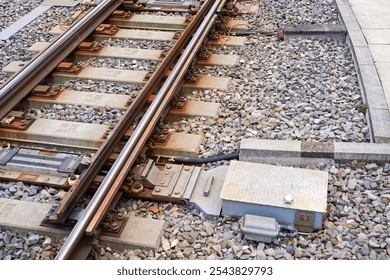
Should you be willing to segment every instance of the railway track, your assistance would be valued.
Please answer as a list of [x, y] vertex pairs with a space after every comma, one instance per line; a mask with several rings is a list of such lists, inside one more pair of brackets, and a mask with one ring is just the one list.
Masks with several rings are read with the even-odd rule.
[[[59, 253], [56, 259], [65, 259], [70, 257], [80, 240], [86, 234], [97, 238], [101, 231], [102, 222], [127, 176], [159, 121], [167, 112], [169, 105], [183, 86], [211, 88], [222, 81], [187, 75], [188, 68], [192, 65], [205, 42], [216, 19], [216, 11], [224, 6], [224, 1], [208, 1], [197, 7], [189, 7], [182, 9], [188, 13], [185, 17], [142, 15], [135, 15], [129, 10], [116, 10], [121, 5], [127, 7], [123, 1], [101, 1], [76, 22], [56, 32], [66, 31], [50, 44], [38, 44], [32, 47], [40, 53], [29, 63], [13, 62], [6, 71], [17, 73], [3, 85], [0, 91], [2, 119], [1, 136], [3, 140], [2, 163], [7, 167], [2, 179], [15, 179], [30, 183], [40, 183], [67, 189], [67, 193], [59, 205], [46, 215], [45, 224], [65, 226], [78, 202], [93, 185], [97, 189], [88, 206], [78, 220]], [[66, 106], [68, 99], [79, 104], [82, 94], [84, 104], [94, 106], [108, 104], [112, 97], [104, 94], [78, 92], [61, 89], [53, 84], [74, 78], [89, 79], [128, 83], [139, 85], [140, 90], [129, 95], [122, 95], [112, 103], [121, 110], [122, 116], [116, 124], [112, 122], [108, 125], [82, 124], [38, 118], [28, 113], [30, 104], [43, 106], [53, 103], [60, 103]], [[70, 55], [78, 59], [94, 57], [102, 58], [145, 59], [152, 57], [158, 61], [157, 65], [148, 71], [130, 70], [112, 70], [100, 68], [84, 68], [76, 61], [67, 59]], [[168, 50], [147, 50], [119, 48], [103, 46], [96, 41], [118, 35], [127, 38], [135, 38], [169, 41], [173, 39], [172, 48]], [[164, 144], [171, 137], [166, 132], [162, 131], [153, 138], [158, 143]], [[177, 112], [186, 105], [183, 101], [176, 101]], [[166, 200], [179, 201], [183, 199], [184, 189], [181, 195]], [[215, 56], [214, 62], [222, 61], [224, 57]], [[134, 185], [129, 192], [135, 195], [143, 190], [133, 191]], [[191, 167], [197, 172], [199, 177], [200, 168]], [[99, 176], [103, 170], [108, 170], [104, 176]], [[180, 8], [169, 7], [170, 12]], [[107, 164], [110, 160], [113, 164], [107, 169]], [[202, 62], [207, 65], [207, 55]], [[148, 109], [140, 114], [148, 103]], [[193, 180], [190, 174], [187, 180]]]

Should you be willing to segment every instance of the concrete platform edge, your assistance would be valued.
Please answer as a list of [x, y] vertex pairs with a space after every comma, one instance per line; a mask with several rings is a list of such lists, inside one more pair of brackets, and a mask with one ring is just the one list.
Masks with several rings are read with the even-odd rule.
[[371, 141], [379, 143], [390, 143], [390, 128], [387, 124], [390, 119], [390, 113], [386, 101], [385, 95], [372, 56], [365, 38], [353, 11], [348, 1], [346, 0], [334, 0], [338, 9], [341, 21], [345, 24], [348, 33], [346, 42], [350, 49], [354, 60], [359, 82], [359, 86], [361, 90], [363, 102], [367, 104], [368, 110], [366, 116], [370, 131]]

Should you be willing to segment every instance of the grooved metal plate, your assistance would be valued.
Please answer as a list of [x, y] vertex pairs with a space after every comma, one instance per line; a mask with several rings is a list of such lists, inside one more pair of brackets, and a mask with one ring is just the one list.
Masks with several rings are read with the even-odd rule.
[[[251, 204], [264, 205], [282, 208], [297, 209], [322, 213], [326, 212], [326, 208], [328, 181], [328, 176], [327, 172], [304, 169], [244, 162], [232, 161], [221, 193], [221, 199], [226, 200]], [[294, 201], [290, 204], [283, 203], [286, 195], [291, 195]]]

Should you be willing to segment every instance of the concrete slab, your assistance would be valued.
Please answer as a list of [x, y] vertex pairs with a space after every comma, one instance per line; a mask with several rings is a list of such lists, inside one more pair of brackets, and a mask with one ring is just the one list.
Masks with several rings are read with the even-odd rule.
[[67, 236], [68, 232], [67, 231], [53, 228], [44, 227], [40, 225], [48, 212], [51, 210], [52, 205], [50, 204], [36, 203], [16, 200], [12, 200], [0, 198], [0, 226], [8, 228], [15, 230], [19, 232], [35, 232], [41, 234], [53, 236], [58, 237], [63, 237]]
[[390, 143], [390, 115], [388, 110], [385, 110], [376, 109], [372, 110], [369, 110], [370, 117], [372, 125], [372, 130], [374, 137], [375, 142], [378, 143]]
[[347, 31], [344, 25], [340, 24], [300, 24], [298, 25], [286, 25], [284, 29], [285, 39], [288, 40], [296, 38], [308, 38], [313, 37], [325, 39], [327, 37], [329, 37], [338, 40], [345, 40], [346, 35]]
[[240, 145], [240, 156], [239, 154], [240, 161], [253, 161], [249, 158], [282, 157], [282, 158], [289, 157], [301, 157], [301, 141], [279, 140], [253, 139], [242, 139]]
[[43, 1], [42, 5], [59, 6], [69, 7], [73, 7], [77, 5], [82, 1], [78, 0], [44, 0], [44, 3]]
[[152, 249], [157, 249], [159, 246], [161, 241], [161, 237], [165, 228], [167, 224], [164, 220], [160, 220], [130, 216], [126, 225], [121, 234], [119, 238], [117, 237], [112, 237], [107, 235], [103, 235], [99, 237], [100, 242], [120, 251], [127, 249], [137, 248]]
[[105, 125], [72, 122], [56, 120], [44, 119], [37, 118], [25, 131], [21, 130], [9, 129], [4, 128], [0, 129], [0, 137], [7, 139], [12, 138], [35, 141], [69, 145], [82, 147], [95, 148], [99, 147], [103, 141], [103, 137], [105, 133], [109, 128]]
[[382, 84], [384, 92], [387, 102], [388, 103], [390, 103], [390, 82], [383, 82]]
[[175, 108], [170, 109], [169, 113], [166, 118], [167, 121], [174, 121], [183, 118], [205, 117], [208, 118], [216, 118], [218, 117], [218, 113], [220, 106], [221, 105], [217, 103], [197, 101], [190, 101], [192, 100], [188, 101], [186, 106], [182, 109], [173, 109]]
[[217, 48], [224, 46], [242, 46], [244, 45], [246, 41], [246, 37], [227, 36], [223, 36], [222, 34], [217, 41], [211, 41], [209, 40], [206, 44], [208, 47], [212, 47]]
[[363, 14], [356, 14], [356, 17], [361, 27], [365, 29], [390, 29], [390, 19], [388, 14], [375, 14], [375, 16]]
[[146, 71], [123, 70], [121, 69], [99, 68], [95, 67], [86, 67], [77, 75], [59, 72], [57, 71], [53, 72], [51, 76], [54, 82], [64, 82], [68, 80], [78, 79], [87, 80], [105, 81], [110, 82], [126, 83], [137, 84], [141, 85], [147, 83], [144, 79], [148, 72]]
[[233, 32], [235, 32], [241, 30], [247, 30], [250, 26], [249, 22], [244, 20], [234, 20], [230, 19], [224, 23], [226, 28], [230, 31]]
[[227, 90], [230, 83], [230, 78], [217, 77], [205, 76], [199, 76], [196, 82], [197, 83], [187, 83], [183, 85], [183, 91], [199, 90], [208, 89], [214, 89]]
[[366, 47], [367, 45], [366, 39], [361, 30], [356, 30], [358, 31], [348, 31], [348, 32], [347, 40], [351, 40], [350, 41], [353, 47]]
[[173, 41], [173, 39], [175, 32], [159, 31], [137, 30], [124, 29], [120, 29], [115, 35], [109, 36], [105, 35], [101, 35], [94, 33], [92, 34], [92, 38], [97, 41], [101, 40], [105, 40], [109, 38], [118, 39], [144, 40], [155, 41]]
[[225, 55], [211, 54], [208, 60], [197, 60], [196, 64], [198, 65], [196, 66], [218, 65], [229, 66], [233, 66], [237, 64], [239, 59], [239, 57], [235, 55]]
[[340, 142], [334, 142], [334, 154], [335, 160], [340, 161], [365, 160], [363, 161], [377, 161], [386, 162], [390, 161], [390, 144], [372, 143], [362, 143]]
[[366, 88], [368, 86], [381, 86], [381, 83], [378, 76], [376, 67], [373, 65], [369, 65], [359, 64], [359, 69], [364, 87]]
[[110, 17], [108, 19], [108, 23], [113, 24], [118, 26], [135, 27], [150, 27], [166, 29], [168, 28], [173, 29], [183, 30], [188, 26], [189, 22], [186, 22], [186, 17], [180, 16], [166, 16], [138, 14], [133, 14], [130, 18]]
[[[0, 198], [0, 226], [12, 229], [18, 232], [33, 232], [45, 235], [57, 237], [64, 237], [68, 235], [69, 231], [48, 227], [41, 226], [41, 222], [44, 220], [45, 216], [51, 209], [51, 204], [36, 203], [16, 200], [12, 200]], [[113, 237], [105, 235], [100, 236], [101, 243], [107, 244], [115, 249], [120, 250], [131, 248], [138, 248], [157, 249], [160, 243], [162, 232], [166, 225], [165, 221], [130, 216], [120, 237]]]
[[381, 82], [390, 82], [390, 62], [379, 62], [375, 64], [380, 78]]
[[27, 65], [29, 62], [30, 61], [23, 62], [25, 61], [11, 61], [10, 63], [5, 66], [2, 70], [4, 72], [12, 74], [17, 72]]
[[[160, 31], [156, 31], [128, 29], [121, 29], [114, 35], [102, 35], [94, 33], [91, 35], [95, 41], [104, 40], [109, 38], [118, 39], [144, 40], [159, 41], [172, 41], [174, 36], [175, 32]], [[58, 35], [64, 33], [60, 26], [56, 26], [49, 32], [54, 35]]]
[[356, 46], [353, 50], [355, 57], [357, 60], [358, 64], [371, 65], [373, 66], [374, 64], [370, 50], [368, 46]]
[[[77, 60], [86, 59], [93, 57], [121, 58], [128, 59], [149, 60], [160, 61], [162, 60], [161, 55], [162, 51], [160, 50], [139, 49], [129, 48], [122, 48], [116, 47], [104, 46], [100, 51], [96, 53], [80, 50], [76, 50], [73, 54]], [[208, 60], [198, 60], [196, 64], [201, 66], [214, 65], [218, 65], [233, 66], [238, 63], [239, 57], [235, 55], [225, 55], [211, 54]], [[34, 52], [40, 52], [46, 49], [51, 43], [45, 42], [37, 42], [31, 46], [28, 50]]]
[[172, 156], [189, 157], [197, 157], [200, 149], [200, 144], [203, 138], [199, 135], [180, 133], [172, 133], [168, 141], [165, 145], [155, 144], [152, 150], [153, 154], [160, 155]]
[[124, 109], [129, 97], [128, 95], [112, 94], [105, 94], [93, 92], [74, 91], [65, 89], [60, 94], [56, 99], [52, 99], [44, 98], [36, 96], [29, 96], [26, 101], [33, 107], [39, 107], [45, 104], [62, 104], [79, 105], [83, 105], [97, 107], [106, 107]]
[[366, 86], [365, 89], [365, 93], [369, 109], [376, 109], [387, 110], [388, 108], [384, 92], [381, 86]]
[[370, 45], [370, 49], [374, 62], [390, 62], [390, 46], [386, 45]]
[[389, 15], [390, 13], [390, 2], [388, 1], [378, 2], [374, 1], [370, 1], [368, 5], [368, 2], [362, 3], [351, 3], [352, 8], [356, 16], [357, 15]]
[[369, 45], [374, 44], [385, 44], [389, 45], [390, 43], [390, 30], [386, 29], [385, 30], [381, 29], [365, 29], [363, 28], [362, 30], [367, 41]]

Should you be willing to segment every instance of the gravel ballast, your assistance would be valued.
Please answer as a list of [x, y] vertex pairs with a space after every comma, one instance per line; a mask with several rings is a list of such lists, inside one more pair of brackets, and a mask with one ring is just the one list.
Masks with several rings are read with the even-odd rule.
[[[235, 67], [210, 66], [192, 69], [197, 74], [232, 78], [228, 91], [212, 90], [195, 91], [185, 94], [186, 99], [216, 102], [221, 104], [218, 120], [204, 118], [186, 119], [164, 125], [168, 130], [204, 135], [199, 157], [208, 157], [216, 154], [237, 151], [241, 139], [246, 138], [315, 141], [369, 142], [369, 134], [367, 122], [361, 109], [362, 101], [350, 51], [343, 41], [310, 39], [282, 41], [276, 36], [248, 36], [244, 47], [230, 47], [224, 46], [208, 51], [213, 53], [239, 55], [239, 62]], [[349, 162], [351, 163], [330, 165], [326, 163], [305, 167], [329, 172], [327, 213], [324, 218], [323, 229], [307, 235], [301, 234], [295, 239], [284, 239], [277, 245], [245, 240], [240, 231], [238, 217], [207, 217], [190, 206], [122, 198], [117, 206], [118, 211], [137, 216], [168, 221], [168, 225], [163, 234], [159, 248], [155, 251], [141, 249], [118, 251], [101, 244], [91, 252], [89, 258], [102, 260], [113, 259], [131, 260], [154, 259], [162, 260], [177, 259], [227, 259], [253, 260], [294, 259], [390, 259], [390, 193], [389, 189], [390, 164], [378, 165], [374, 163]], [[316, 23], [339, 24], [337, 9], [332, 0], [317, 1], [281, 1], [263, 0], [257, 14], [245, 14], [234, 19], [247, 20], [261, 30], [280, 31], [288, 24]], [[53, 37], [47, 32], [78, 8], [53, 8], [9, 40], [0, 42], [0, 69], [12, 60], [30, 60], [33, 54], [24, 50], [37, 41], [50, 41]], [[0, 259], [53, 259], [64, 240], [29, 232], [21, 234], [0, 227]], [[38, 108], [31, 108], [30, 112], [39, 117], [72, 121], [109, 124], [117, 122], [124, 112], [107, 108], [97, 108], [76, 105], [70, 106], [57, 104]], [[0, 187], [0, 197], [43, 203], [57, 204], [64, 195], [64, 191], [17, 183], [1, 182]], [[138, 86], [102, 82], [74, 80], [52, 86], [75, 90], [115, 94], [129, 94], [142, 89]], [[146, 61], [91, 59], [79, 63], [84, 66], [107, 67], [119, 69], [148, 68], [157, 65]], [[105, 40], [100, 43], [108, 46], [155, 49], [169, 49], [173, 43], [123, 40]], [[12, 18], [1, 22], [0, 26], [7, 26], [34, 7], [33, 1], [24, 1], [26, 7], [18, 11]], [[15, 4], [1, 5], [2, 13], [9, 14], [17, 1], [10, 1]], [[0, 72], [0, 84], [4, 82], [5, 74]], [[229, 162], [224, 162], [206, 166], [210, 168]]]

